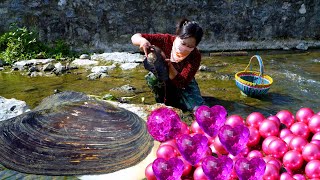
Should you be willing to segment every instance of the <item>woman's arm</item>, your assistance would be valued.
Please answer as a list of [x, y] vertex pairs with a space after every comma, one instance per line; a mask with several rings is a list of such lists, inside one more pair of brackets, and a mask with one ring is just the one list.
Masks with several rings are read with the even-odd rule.
[[135, 34], [131, 37], [131, 42], [132, 40], [133, 45], [138, 46], [139, 46], [140, 50], [144, 52], [147, 57], [148, 52], [149, 48], [150, 50], [151, 44], [148, 40], [143, 37], [142, 37], [140, 33], [137, 33]]
[[179, 88], [183, 88], [189, 84], [189, 83], [194, 77], [199, 68], [201, 60], [201, 56], [200, 52], [197, 51], [194, 57], [184, 64], [184, 66], [181, 70], [181, 72], [176, 74], [173, 78], [173, 79], [170, 78], [175, 85], [176, 86]]
[[175, 78], [178, 73], [178, 72], [172, 64], [170, 60], [171, 59], [165, 59], [166, 63], [167, 62], [169, 73], [169, 79], [171, 79], [171, 80]]

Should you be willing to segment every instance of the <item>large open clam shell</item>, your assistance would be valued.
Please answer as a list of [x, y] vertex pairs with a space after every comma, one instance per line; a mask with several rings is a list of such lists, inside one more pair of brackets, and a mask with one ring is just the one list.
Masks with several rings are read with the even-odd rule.
[[94, 174], [109, 173], [135, 165], [146, 157], [153, 146], [153, 140], [148, 133], [145, 125], [145, 121], [133, 113], [124, 109], [116, 107], [108, 103], [90, 98], [84, 94], [75, 92], [63, 92], [51, 96], [43, 100], [41, 104], [32, 111], [23, 114], [5, 121], [0, 122], [0, 163], [6, 167], [17, 171], [34, 174], [53, 175], [73, 175]]

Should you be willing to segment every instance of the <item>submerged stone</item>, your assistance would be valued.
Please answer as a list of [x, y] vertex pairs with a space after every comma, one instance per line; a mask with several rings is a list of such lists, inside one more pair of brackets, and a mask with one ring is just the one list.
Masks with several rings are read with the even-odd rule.
[[0, 163], [10, 169], [26, 173], [48, 175], [73, 175], [96, 174], [104, 174], [114, 172], [135, 165], [144, 159], [149, 153], [153, 146], [153, 141], [146, 128], [145, 121], [135, 114], [127, 110], [115, 106], [106, 102], [94, 99], [84, 94], [76, 92], [62, 92], [48, 97], [43, 100], [40, 105], [35, 108], [31, 111], [5, 121], [0, 122]]

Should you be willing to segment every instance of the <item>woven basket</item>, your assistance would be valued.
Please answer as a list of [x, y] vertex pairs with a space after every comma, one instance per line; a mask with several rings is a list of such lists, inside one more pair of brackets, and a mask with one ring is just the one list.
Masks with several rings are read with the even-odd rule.
[[[263, 62], [260, 56], [256, 55], [255, 55], [250, 58], [250, 60], [248, 66], [246, 67], [244, 71], [241, 71], [235, 74], [235, 77], [236, 85], [241, 91], [243, 93], [248, 96], [253, 97], [260, 96], [266, 94], [270, 88], [273, 82], [273, 80], [270, 76], [266, 75], [264, 75], [264, 69]], [[260, 68], [260, 72], [254, 71], [252, 71], [251, 62], [254, 57], [258, 60]], [[247, 70], [250, 65], [250, 71]]]

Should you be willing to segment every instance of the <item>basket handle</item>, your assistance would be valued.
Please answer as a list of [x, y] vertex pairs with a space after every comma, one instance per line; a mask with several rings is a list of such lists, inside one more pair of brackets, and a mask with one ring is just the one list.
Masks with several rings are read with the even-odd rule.
[[259, 55], [255, 55], [251, 57], [249, 63], [245, 69], [244, 71], [248, 71], [247, 70], [250, 65], [250, 70], [251, 68], [251, 62], [253, 58], [256, 58], [258, 60], [260, 68], [260, 72], [259, 76], [263, 76], [264, 70], [263, 62], [261, 57]]

